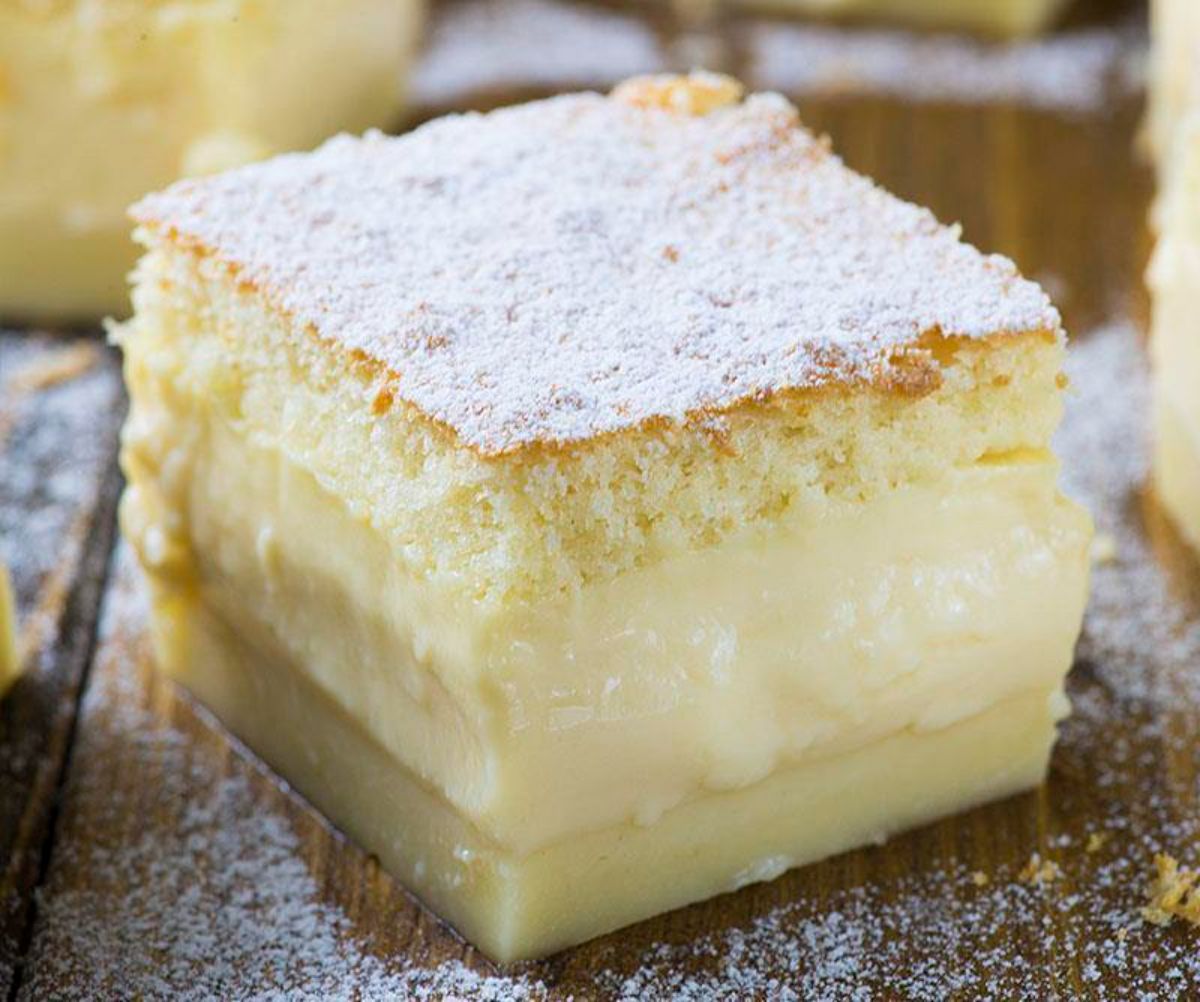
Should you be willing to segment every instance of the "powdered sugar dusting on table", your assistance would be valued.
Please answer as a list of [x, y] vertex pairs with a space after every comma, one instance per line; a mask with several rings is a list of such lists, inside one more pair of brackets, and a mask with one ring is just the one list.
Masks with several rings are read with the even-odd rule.
[[498, 93], [528, 93], [530, 89], [569, 90], [590, 86], [611, 86], [624, 77], [667, 69], [667, 58], [655, 29], [633, 10], [594, 4], [563, 3], [558, 0], [470, 0], [437, 4], [432, 13], [432, 22], [423, 57], [415, 67], [411, 86], [413, 103], [425, 108], [471, 107], [464, 99]]
[[121, 394], [117, 368], [104, 359], [98, 344], [88, 353], [92, 362], [62, 380], [39, 385], [24, 385], [87, 343], [39, 335], [0, 338], [0, 559], [11, 571], [22, 619], [32, 613], [35, 600], [56, 566], [69, 566], [83, 541], [74, 535], [69, 520], [76, 517], [104, 474], [111, 442], [105, 437], [88, 434], [88, 429], [111, 413]]
[[572, 442], [664, 417], [676, 421], [784, 390], [847, 382], [887, 384], [906, 378], [895, 356], [927, 331], [978, 338], [1002, 331], [1058, 329], [1059, 317], [1039, 287], [1020, 278], [1010, 260], [978, 254], [927, 212], [892, 197], [847, 169], [796, 122], [791, 105], [771, 94], [701, 117], [641, 109], [586, 93], [496, 112], [446, 118], [399, 139], [333, 140], [314, 155], [290, 156], [209, 179], [185, 181], [138, 204], [135, 217], [211, 249], [292, 315], [335, 342], [365, 353], [398, 374], [398, 393], [482, 453], [501, 453], [540, 441]]
[[[135, 811], [105, 828], [106, 835], [67, 828], [55, 849], [57, 871], [83, 868], [85, 882], [64, 890], [51, 881], [41, 894], [38, 926], [22, 1000], [162, 999], [352, 1000], [438, 1000], [453, 998], [519, 1002], [546, 997], [539, 978], [498, 977], [457, 962], [426, 968], [379, 956], [354, 937], [351, 922], [341, 909], [322, 900], [320, 887], [303, 858], [301, 840], [287, 818], [273, 809], [252, 767], [243, 762], [227, 773], [211, 750], [147, 704], [143, 628], [147, 612], [127, 546], [117, 550], [116, 588], [110, 594], [101, 630], [101, 654], [84, 701], [79, 756], [85, 767], [68, 799], [88, 798], [87, 769], [136, 768], [148, 781]], [[85, 810], [120, 811], [115, 805], [92, 803]]]
[[1005, 103], [1071, 115], [1097, 112], [1140, 88], [1146, 48], [1145, 29], [1132, 25], [1122, 30], [1076, 29], [1036, 39], [1004, 43], [988, 42], [966, 36], [778, 22], [758, 22], [745, 27], [749, 76], [760, 86], [778, 89], [791, 95], [884, 95], [908, 100], [977, 105]]
[[[1071, 491], [1094, 510], [1099, 530], [1112, 536], [1116, 557], [1095, 567], [1095, 590], [1071, 687], [1074, 708], [1055, 753], [1042, 835], [998, 829], [997, 837], [1023, 839], [1061, 872], [1054, 880], [1023, 881], [1020, 863], [975, 874], [972, 860], [947, 847], [943, 862], [814, 898], [780, 893], [776, 905], [696, 937], [683, 920], [671, 940], [645, 941], [632, 929], [596, 972], [588, 998], [705, 1000], [717, 998], [844, 999], [1045, 998], [1043, 960], [1069, 950], [1078, 981], [1063, 997], [1146, 998], [1190, 998], [1200, 985], [1200, 957], [1193, 937], [1143, 924], [1138, 916], [1153, 851], [1166, 848], [1194, 864], [1200, 821], [1192, 808], [1192, 792], [1154, 782], [1137, 797], [1107, 795], [1134, 776], [1156, 774], [1146, 755], [1195, 756], [1200, 707], [1200, 613], [1172, 591], [1170, 574], [1154, 558], [1139, 500], [1146, 480], [1146, 367], [1135, 330], [1118, 324], [1076, 342], [1069, 367], [1075, 392], [1059, 442]], [[376, 951], [309, 872], [296, 830], [263, 793], [264, 785], [244, 763], [223, 772], [215, 752], [170, 725], [147, 698], [126, 638], [142, 631], [144, 614], [131, 589], [129, 554], [122, 552], [118, 574], [124, 589], [106, 614], [101, 656], [83, 709], [77, 785], [67, 791], [66, 817], [75, 798], [88, 797], [88, 771], [124, 767], [150, 778], [136, 814], [125, 804], [110, 809], [138, 827], [124, 842], [97, 842], [95, 831], [64, 830], [41, 910], [26, 998], [557, 999], [553, 962], [500, 973], [478, 959], [437, 964]], [[1086, 828], [1059, 824], [1053, 805], [1062, 797], [1086, 797]], [[71, 859], [88, 885], [56, 889], [53, 873]], [[1129, 719], [1137, 722], [1137, 741], [1129, 741]]]
[[[1030, 39], [991, 41], [965, 35], [826, 24], [726, 13], [719, 28], [690, 32], [686, 23], [664, 31], [632, 6], [541, 0], [460, 0], [435, 5], [426, 53], [413, 74], [412, 99], [421, 110], [470, 107], [539, 88], [562, 91], [586, 86], [607, 87], [632, 74], [693, 65], [731, 66], [756, 89], [778, 89], [792, 98], [866, 96], [974, 106], [1004, 103], [1067, 116], [1100, 112], [1141, 87], [1147, 43], [1145, 27], [1135, 17], [1115, 28], [1067, 28]], [[690, 48], [699, 42], [701, 59]]]
[[[1110, 792], [1157, 767], [1156, 756], [1195, 759], [1200, 718], [1200, 606], [1177, 593], [1146, 532], [1150, 386], [1139, 334], [1133, 326], [1119, 322], [1073, 344], [1068, 369], [1074, 389], [1056, 446], [1064, 461], [1066, 489], [1093, 511], [1099, 531], [1111, 538], [1116, 556], [1093, 567], [1093, 591], [1070, 688], [1073, 705], [1054, 755], [1047, 799], [1050, 804], [1041, 850], [1061, 871], [1061, 877], [1045, 883], [1024, 882], [1015, 868], [979, 874], [967, 860], [951, 857], [944, 869], [905, 873], [890, 884], [868, 884], [839, 892], [820, 902], [797, 900], [718, 934], [656, 946], [632, 965], [606, 972], [601, 983], [612, 997], [624, 1000], [740, 998], [795, 1000], [994, 998], [1040, 1000], [1047, 997], [1039, 959], [1070, 952], [1079, 983], [1062, 997], [1104, 999], [1195, 997], [1200, 990], [1200, 958], [1193, 935], [1177, 935], [1141, 922], [1152, 853], [1166, 850], [1196, 862], [1200, 831], [1191, 791], [1146, 783], [1135, 800]], [[1086, 830], [1056, 829], [1053, 803], [1062, 796], [1085, 797], [1093, 820]], [[704, 974], [696, 975], [695, 957], [712, 958]], [[1123, 736], [1131, 719], [1137, 723], [1137, 743]], [[1103, 835], [1099, 848], [1089, 848], [1092, 835]]]

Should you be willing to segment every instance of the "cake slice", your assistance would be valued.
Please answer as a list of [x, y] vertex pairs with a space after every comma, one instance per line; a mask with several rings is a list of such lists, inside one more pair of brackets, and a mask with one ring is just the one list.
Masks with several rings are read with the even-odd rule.
[[1188, 541], [1200, 549], [1200, 271], [1200, 6], [1181, 0], [1157, 0], [1154, 9], [1154, 54], [1150, 109], [1151, 134], [1159, 162], [1160, 191], [1154, 215], [1159, 238], [1148, 275], [1153, 300], [1152, 349], [1155, 374], [1155, 478], [1157, 495]]
[[422, 0], [230, 0], [180, 3], [164, 0], [3, 0], [0, 4], [0, 319], [94, 320], [108, 313], [128, 314], [127, 274], [136, 259], [125, 211], [133, 200], [180, 177], [229, 167], [286, 150], [311, 147], [337, 131], [389, 125], [400, 107], [404, 69], [416, 44]]
[[735, 0], [740, 5], [765, 11], [850, 18], [881, 18], [899, 22], [907, 22], [925, 27], [962, 29], [1000, 36], [1028, 36], [1049, 28], [1066, 5], [1067, 0]]
[[1089, 518], [1059, 493], [1049, 439], [1061, 415], [1063, 336], [1054, 307], [1003, 258], [982, 256], [926, 213], [849, 171], [776, 94], [741, 98], [727, 77], [633, 79], [607, 97], [586, 93], [433, 122], [402, 138], [338, 138], [317, 151], [174, 186], [133, 209], [147, 252], [136, 271], [135, 318], [119, 332], [133, 405], [124, 436], [122, 522], [150, 581], [160, 664], [431, 906], [498, 961], [535, 956], [1040, 782], [1046, 767], [1085, 598]]
[[1200, 6], [1190, 0], [1152, 0], [1150, 9], [1152, 45], [1150, 63], [1150, 84], [1148, 92], [1148, 135], [1153, 151], [1161, 164], [1169, 158], [1180, 121], [1197, 105], [1197, 68], [1200, 63]]

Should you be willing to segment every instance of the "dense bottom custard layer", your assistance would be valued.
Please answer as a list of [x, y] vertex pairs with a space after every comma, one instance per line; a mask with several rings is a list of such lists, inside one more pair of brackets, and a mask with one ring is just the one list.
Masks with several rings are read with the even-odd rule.
[[738, 0], [742, 5], [767, 10], [786, 12], [791, 11], [837, 17], [879, 17], [899, 21], [907, 21], [934, 27], [958, 27], [1004, 35], [1026, 35], [1047, 27], [1064, 5], [1064, 0]]
[[[1031, 787], [1041, 780], [1065, 700], [1059, 689], [1033, 688], [938, 730], [903, 729], [851, 751], [782, 769], [752, 785], [699, 798], [668, 811], [650, 826], [616, 823], [521, 854], [488, 838], [401, 764], [282, 650], [253, 646], [196, 596], [177, 596], [155, 604], [158, 648], [165, 665], [274, 768], [473, 942], [501, 963], [542, 955], [667, 910], [779, 875], [786, 869], [874, 841], [952, 811]], [[556, 791], [547, 788], [541, 795], [553, 804]]]

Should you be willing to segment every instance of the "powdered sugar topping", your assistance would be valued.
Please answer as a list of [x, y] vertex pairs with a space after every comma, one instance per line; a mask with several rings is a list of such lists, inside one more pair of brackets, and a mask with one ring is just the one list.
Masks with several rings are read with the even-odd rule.
[[366, 354], [398, 375], [398, 394], [482, 453], [499, 454], [541, 441], [572, 442], [661, 418], [680, 420], [779, 392], [838, 383], [894, 383], [930, 359], [912, 355], [913, 342], [928, 331], [979, 338], [998, 332], [1058, 328], [1059, 317], [1039, 287], [1020, 278], [1010, 260], [978, 253], [926, 211], [898, 200], [853, 173], [796, 122], [794, 109], [779, 97], [765, 94], [699, 118], [630, 105], [583, 93], [481, 115], [449, 116], [401, 138], [338, 138], [311, 155], [293, 155], [209, 179], [185, 181], [135, 206], [135, 218], [216, 252], [283, 309], [333, 342]]

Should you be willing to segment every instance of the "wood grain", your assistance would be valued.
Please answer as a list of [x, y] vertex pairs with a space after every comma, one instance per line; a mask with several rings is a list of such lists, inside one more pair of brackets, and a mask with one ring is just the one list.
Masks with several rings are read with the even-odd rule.
[[[1138, 914], [1152, 850], [1164, 848], [1196, 863], [1200, 753], [1193, 738], [1200, 726], [1200, 660], [1188, 639], [1200, 624], [1200, 572], [1145, 488], [1143, 428], [1128, 412], [1120, 381], [1145, 381], [1136, 342], [1147, 312], [1141, 277], [1150, 243], [1145, 224], [1152, 182], [1132, 152], [1140, 108], [1128, 95], [1083, 115], [1004, 104], [912, 103], [883, 96], [830, 97], [797, 94], [807, 121], [830, 134], [847, 160], [893, 189], [963, 223], [968, 239], [1006, 254], [1052, 287], [1091, 379], [1102, 363], [1115, 391], [1106, 415], [1103, 380], [1084, 390], [1099, 435], [1111, 438], [1112, 463], [1101, 442], [1074, 445], [1085, 485], [1096, 480], [1099, 526], [1121, 541], [1114, 566], [1097, 568], [1097, 596], [1069, 687], [1077, 709], [1063, 730], [1046, 787], [637, 926], [517, 970], [497, 971], [418, 905], [365, 854], [344, 840], [187, 698], [153, 673], [136, 579], [124, 554], [107, 596], [97, 657], [87, 682], [20, 998], [460, 997], [465, 998], [1071, 998], [1188, 997], [1200, 994], [1197, 931], [1143, 925]], [[7, 809], [0, 811], [0, 838], [12, 836]], [[1033, 858], [1057, 868], [1022, 875]], [[1122, 5], [1099, 4], [1095, 17], [1110, 18]], [[45, 754], [61, 768], [61, 740]]]
[[0, 990], [8, 991], [29, 932], [31, 894], [40, 877], [56, 807], [55, 796], [63, 774], [113, 532], [113, 511], [119, 488], [113, 465], [117, 431], [124, 407], [117, 360], [94, 336], [56, 336], [0, 332], [0, 557], [11, 569], [18, 601], [19, 645], [25, 673], [0, 705], [0, 979]]

